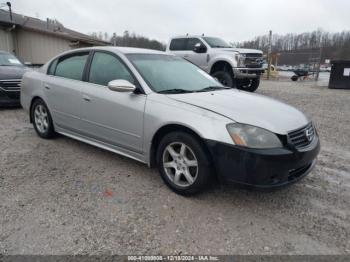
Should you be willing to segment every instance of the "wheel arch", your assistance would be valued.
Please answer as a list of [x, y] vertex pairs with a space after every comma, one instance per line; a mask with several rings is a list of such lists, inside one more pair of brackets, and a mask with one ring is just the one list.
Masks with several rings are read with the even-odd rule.
[[33, 119], [32, 110], [33, 105], [36, 100], [40, 100], [38, 99], [45, 101], [41, 98], [43, 97], [38, 96], [34, 96], [31, 100], [29, 109], [29, 113], [30, 123], [33, 123]]
[[208, 155], [209, 158], [212, 159], [208, 148], [202, 137], [195, 131], [192, 129], [186, 126], [179, 124], [168, 124], [159, 128], [153, 136], [151, 142], [150, 150], [149, 163], [150, 167], [155, 167], [157, 163], [156, 162], [156, 156], [158, 147], [161, 140], [164, 136], [172, 132], [178, 131], [186, 133], [191, 135], [195, 137], [197, 140], [202, 146]]
[[223, 59], [216, 59], [212, 64], [210, 67], [210, 74], [214, 74], [213, 73], [218, 71], [224, 68], [227, 68], [232, 71], [232, 66], [233, 68], [232, 62], [227, 59], [221, 58]]

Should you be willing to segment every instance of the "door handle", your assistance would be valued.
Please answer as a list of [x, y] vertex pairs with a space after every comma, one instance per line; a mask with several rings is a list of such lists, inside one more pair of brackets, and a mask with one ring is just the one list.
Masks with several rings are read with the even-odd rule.
[[188, 55], [184, 55], [184, 58], [188, 58], [190, 56]]
[[45, 89], [49, 90], [50, 88], [51, 87], [47, 85], [43, 86], [45, 87]]
[[85, 95], [83, 95], [83, 99], [86, 101], [90, 102], [91, 100], [91, 98], [89, 96]]

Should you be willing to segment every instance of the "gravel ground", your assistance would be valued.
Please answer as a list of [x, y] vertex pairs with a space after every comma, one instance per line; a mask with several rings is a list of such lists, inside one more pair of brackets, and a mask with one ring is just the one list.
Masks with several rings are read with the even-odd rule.
[[163, 183], [156, 170], [134, 161], [65, 137], [59, 137], [53, 140], [45, 140], [38, 138], [29, 122], [26, 114], [21, 109], [0, 111], [0, 224], [0, 254], [194, 254], [350, 254], [350, 117], [350, 90], [331, 90], [321, 87], [314, 87], [311, 83], [271, 82], [264, 81], [258, 92], [288, 102], [312, 116], [318, 128], [322, 144], [319, 160], [313, 172], [299, 183], [285, 189], [273, 192], [255, 192], [228, 186], [215, 185], [209, 191], [195, 197], [185, 198], [172, 193]]

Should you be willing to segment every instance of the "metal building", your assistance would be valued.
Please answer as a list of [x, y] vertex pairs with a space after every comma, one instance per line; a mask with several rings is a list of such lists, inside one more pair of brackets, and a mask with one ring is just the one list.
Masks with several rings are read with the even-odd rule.
[[100, 45], [110, 45], [109, 42], [102, 41], [81, 33], [65, 28], [62, 24], [57, 21], [48, 19], [45, 21], [35, 18], [12, 13], [12, 20], [9, 12], [0, 9], [0, 50], [7, 51], [13, 53], [24, 62], [33, 64], [34, 65], [42, 65], [54, 56], [64, 51], [76, 48]]

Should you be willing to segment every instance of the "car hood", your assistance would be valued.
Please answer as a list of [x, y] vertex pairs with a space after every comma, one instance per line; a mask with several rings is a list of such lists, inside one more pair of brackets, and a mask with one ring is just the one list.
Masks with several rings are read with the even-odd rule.
[[15, 66], [0, 66], [0, 80], [15, 79], [22, 79], [23, 74], [28, 71], [30, 71], [29, 69], [25, 67]]
[[211, 111], [226, 117], [236, 122], [257, 126], [271, 131], [278, 134], [286, 134], [291, 131], [307, 125], [310, 121], [302, 112], [291, 106], [273, 99], [258, 94], [250, 93], [233, 89], [224, 90], [209, 92], [191, 93], [171, 95], [168, 95], [168, 97], [177, 101], [195, 106], [207, 110]]
[[242, 54], [248, 54], [246, 53], [253, 54], [262, 54], [264, 53], [260, 50], [252, 49], [234, 48], [216, 48], [219, 49], [223, 51], [234, 52], [238, 52]]

